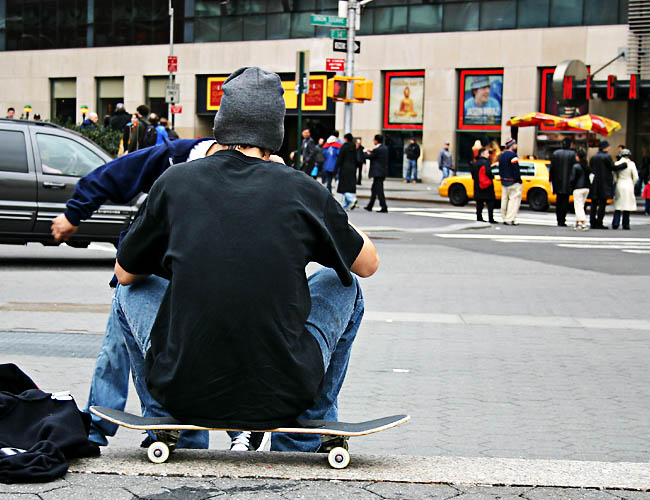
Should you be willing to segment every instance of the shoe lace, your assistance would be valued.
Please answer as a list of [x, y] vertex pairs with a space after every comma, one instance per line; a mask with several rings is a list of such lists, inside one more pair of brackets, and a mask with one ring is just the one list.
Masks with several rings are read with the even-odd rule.
[[248, 451], [249, 447], [251, 432], [242, 432], [232, 439], [231, 444], [231, 451]]

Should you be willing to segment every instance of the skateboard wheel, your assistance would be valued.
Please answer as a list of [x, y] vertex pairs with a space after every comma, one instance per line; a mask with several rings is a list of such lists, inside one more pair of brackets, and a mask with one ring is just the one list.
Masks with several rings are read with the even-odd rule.
[[166, 462], [170, 454], [170, 450], [168, 446], [163, 442], [158, 441], [153, 443], [148, 447], [147, 454], [148, 458], [152, 463], [159, 464]]
[[328, 461], [331, 467], [337, 469], [341, 469], [345, 468], [349, 465], [350, 461], [350, 456], [349, 451], [342, 447], [335, 447], [329, 452], [328, 457]]

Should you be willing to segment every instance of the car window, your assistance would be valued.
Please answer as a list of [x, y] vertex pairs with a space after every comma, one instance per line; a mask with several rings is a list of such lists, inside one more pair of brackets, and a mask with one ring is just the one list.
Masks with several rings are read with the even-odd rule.
[[28, 165], [24, 132], [18, 131], [0, 130], [0, 171], [28, 173]]
[[38, 133], [36, 134], [43, 173], [57, 175], [76, 176], [80, 177], [85, 175], [99, 166], [105, 164], [104, 160], [86, 147], [69, 138], [48, 134]]
[[520, 175], [524, 176], [535, 176], [535, 164], [531, 163], [523, 162], [519, 162], [520, 170]]

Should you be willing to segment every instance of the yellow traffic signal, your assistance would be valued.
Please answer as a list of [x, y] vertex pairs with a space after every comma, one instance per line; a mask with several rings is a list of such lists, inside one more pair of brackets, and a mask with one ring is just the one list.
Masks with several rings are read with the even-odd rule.
[[353, 98], [357, 100], [371, 100], [373, 93], [373, 81], [365, 80], [357, 80], [353, 82]]
[[335, 100], [347, 99], [347, 85], [348, 81], [343, 77], [335, 77], [328, 80], [327, 91], [327, 96]]

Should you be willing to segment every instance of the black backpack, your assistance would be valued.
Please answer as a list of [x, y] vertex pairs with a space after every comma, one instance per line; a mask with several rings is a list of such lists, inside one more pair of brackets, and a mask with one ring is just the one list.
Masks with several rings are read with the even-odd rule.
[[157, 141], [157, 134], [156, 127], [151, 124], [146, 126], [140, 146], [140, 148], [150, 147], [155, 145]]

